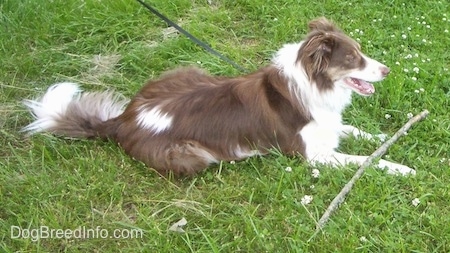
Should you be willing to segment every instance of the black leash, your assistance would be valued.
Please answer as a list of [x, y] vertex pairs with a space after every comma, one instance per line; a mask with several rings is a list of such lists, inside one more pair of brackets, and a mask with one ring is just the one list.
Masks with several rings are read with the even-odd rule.
[[233, 61], [215, 50], [205, 43], [201, 41], [191, 34], [179, 26], [168, 18], [162, 14], [157, 10], [143, 1], [141, 0], [136, 0], [145, 7], [151, 12], [157, 16], [161, 19], [165, 21], [168, 25], [173, 27], [192, 41], [206, 50], [212, 54], [218, 57], [224, 61], [230, 64], [236, 68], [243, 72], [248, 72], [247, 70], [239, 65]]

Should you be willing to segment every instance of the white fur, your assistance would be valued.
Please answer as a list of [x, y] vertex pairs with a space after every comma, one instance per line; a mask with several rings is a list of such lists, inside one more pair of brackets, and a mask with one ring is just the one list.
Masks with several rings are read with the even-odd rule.
[[341, 129], [341, 133], [340, 137], [349, 137], [350, 135], [356, 138], [363, 138], [368, 140], [372, 140], [377, 139], [383, 142], [387, 139], [387, 135], [385, 134], [381, 134], [373, 135], [357, 128], [353, 126], [349, 125], [343, 125]]
[[217, 163], [219, 162], [214, 155], [207, 151], [203, 149], [199, 148], [200, 149], [196, 149], [195, 154], [196, 152], [196, 155], [201, 157], [208, 163]]
[[38, 100], [25, 100], [24, 103], [31, 111], [36, 120], [21, 130], [31, 133], [31, 134], [47, 130], [55, 126], [57, 118], [64, 114], [69, 104], [81, 91], [78, 85], [74, 83], [64, 82], [55, 84], [50, 87], [42, 98]]
[[41, 99], [33, 100], [25, 100], [24, 103], [31, 111], [36, 120], [21, 130], [32, 134], [43, 131], [49, 130], [56, 126], [58, 120], [64, 119], [67, 115], [67, 108], [71, 105], [75, 106], [78, 112], [86, 114], [93, 118], [97, 118], [104, 121], [122, 114], [125, 106], [129, 100], [111, 92], [93, 92], [83, 93], [78, 84], [65, 82], [52, 85], [47, 91]]
[[309, 79], [301, 66], [298, 65], [297, 60], [298, 52], [303, 42], [299, 43], [291, 44], [286, 44], [278, 51], [273, 60], [273, 63], [282, 70], [283, 74], [288, 78], [291, 91], [301, 100], [304, 107], [310, 111], [314, 119], [321, 121], [323, 116], [325, 123], [330, 116], [336, 121], [341, 121], [341, 112], [350, 104], [351, 100], [352, 91], [345, 87], [338, 86], [333, 91], [321, 92], [312, 85], [310, 83]]
[[172, 122], [173, 118], [167, 113], [163, 113], [160, 108], [157, 106], [149, 110], [144, 107], [140, 109], [136, 118], [137, 122], [141, 127], [154, 131], [154, 134], [157, 134], [171, 127]]
[[77, 104], [79, 109], [82, 110], [85, 108], [85, 110], [91, 117], [95, 117], [101, 120], [101, 121], [105, 121], [109, 119], [114, 118], [122, 114], [129, 100], [125, 98], [119, 94], [115, 94], [109, 91], [103, 92], [88, 92], [84, 93], [78, 98], [73, 100], [72, 102]]
[[[343, 154], [335, 151], [339, 144], [339, 138], [351, 135], [368, 139], [373, 139], [374, 136], [361, 130], [349, 125], [343, 125], [341, 115], [346, 106], [351, 103], [352, 90], [346, 85], [342, 85], [342, 80], [336, 81], [334, 89], [326, 91], [319, 91], [314, 84], [311, 84], [302, 66], [298, 66], [297, 60], [298, 52], [303, 42], [295, 44], [286, 44], [283, 48], [278, 51], [272, 62], [279, 68], [289, 81], [289, 86], [292, 93], [299, 99], [306, 110], [310, 112], [313, 120], [301, 129], [299, 133], [306, 147], [306, 157], [310, 162], [315, 163], [329, 164], [334, 167], [355, 164], [361, 165], [369, 157]], [[383, 80], [384, 76], [382, 72], [386, 66], [364, 55], [362, 55], [366, 62], [365, 69], [353, 71], [347, 75], [349, 76], [371, 82]], [[406, 166], [382, 160], [381, 160], [374, 166], [381, 169], [387, 169], [387, 173], [404, 175], [411, 174], [415, 174], [414, 170]], [[382, 134], [375, 136], [381, 139], [387, 138]]]
[[370, 82], [374, 82], [382, 80], [384, 77], [383, 72], [382, 74], [382, 69], [387, 67], [379, 62], [366, 56], [362, 54], [363, 59], [365, 60], [366, 64], [365, 68], [364, 68], [360, 70], [352, 71], [352, 73], [348, 76], [355, 78], [361, 79]]
[[244, 149], [240, 146], [239, 145], [233, 150], [233, 154], [239, 159], [242, 159], [262, 154], [257, 150], [254, 150]]

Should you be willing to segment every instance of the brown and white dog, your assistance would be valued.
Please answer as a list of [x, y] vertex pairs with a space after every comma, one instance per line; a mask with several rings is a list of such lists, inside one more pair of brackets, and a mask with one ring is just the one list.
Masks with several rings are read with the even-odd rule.
[[[83, 138], [96, 137], [114, 140], [131, 156], [142, 161], [165, 176], [170, 171], [177, 175], [190, 175], [203, 169], [212, 163], [242, 159], [258, 154], [265, 154], [270, 149], [275, 148], [288, 155], [302, 154], [309, 162], [343, 166], [350, 164], [362, 164], [367, 157], [339, 153], [335, 151], [339, 143], [339, 138], [351, 135], [371, 139], [375, 137], [350, 125], [343, 125], [341, 115], [346, 106], [350, 104], [352, 92], [365, 96], [373, 94], [375, 90], [371, 82], [381, 81], [389, 74], [389, 68], [363, 54], [358, 43], [346, 35], [327, 19], [321, 18], [309, 22], [310, 33], [300, 43], [284, 45], [274, 56], [272, 63], [250, 74], [233, 78], [212, 76], [197, 68], [184, 68], [166, 73], [156, 80], [150, 81], [130, 102], [111, 92], [82, 92], [77, 84], [61, 83], [51, 86], [41, 99], [24, 101], [37, 120], [23, 129], [30, 133], [45, 131], [60, 135]], [[380, 159], [375, 166], [394, 174], [415, 174], [414, 170], [406, 166]]]

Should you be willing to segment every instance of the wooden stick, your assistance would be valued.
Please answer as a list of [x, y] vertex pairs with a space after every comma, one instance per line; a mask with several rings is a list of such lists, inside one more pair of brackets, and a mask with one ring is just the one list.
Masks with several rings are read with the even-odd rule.
[[346, 195], [350, 192], [353, 186], [356, 182], [363, 174], [366, 168], [371, 164], [373, 160], [385, 154], [389, 147], [395, 142], [409, 130], [413, 124], [425, 118], [429, 114], [429, 110], [424, 110], [419, 114], [413, 117], [388, 140], [381, 146], [371, 155], [367, 159], [359, 168], [351, 179], [343, 188], [340, 192], [332, 201], [316, 225], [316, 231], [313, 236], [308, 240], [311, 240], [317, 233], [323, 229], [332, 213], [334, 212], [345, 199]]

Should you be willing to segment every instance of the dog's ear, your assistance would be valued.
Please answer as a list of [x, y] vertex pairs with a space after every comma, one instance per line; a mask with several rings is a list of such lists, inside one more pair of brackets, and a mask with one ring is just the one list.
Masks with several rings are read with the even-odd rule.
[[304, 43], [300, 49], [298, 57], [305, 69], [307, 74], [310, 78], [324, 72], [328, 67], [331, 60], [332, 52], [336, 42], [335, 38], [332, 34], [319, 32], [315, 34], [312, 34]]
[[310, 22], [308, 26], [309, 26], [310, 31], [315, 31], [332, 32], [339, 31], [339, 29], [330, 21], [324, 17], [321, 17], [311, 21]]

